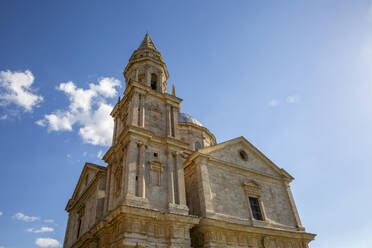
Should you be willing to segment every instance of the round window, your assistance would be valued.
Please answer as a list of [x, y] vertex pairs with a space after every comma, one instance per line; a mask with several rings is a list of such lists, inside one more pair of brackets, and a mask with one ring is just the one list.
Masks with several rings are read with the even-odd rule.
[[240, 156], [242, 160], [247, 161], [248, 160], [248, 156], [246, 152], [244, 150], [240, 150], [239, 153]]

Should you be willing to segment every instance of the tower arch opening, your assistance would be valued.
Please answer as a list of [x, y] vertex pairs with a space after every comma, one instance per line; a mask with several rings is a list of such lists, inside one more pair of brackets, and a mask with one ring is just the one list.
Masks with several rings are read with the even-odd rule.
[[153, 90], [157, 90], [158, 78], [158, 76], [154, 73], [152, 73], [151, 76], [151, 87]]

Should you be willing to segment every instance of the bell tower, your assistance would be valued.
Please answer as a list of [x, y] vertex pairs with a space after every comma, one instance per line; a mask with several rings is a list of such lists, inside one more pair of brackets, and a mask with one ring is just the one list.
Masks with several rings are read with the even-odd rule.
[[188, 149], [188, 144], [180, 140], [178, 132], [178, 115], [180, 108], [181, 99], [172, 94], [167, 93], [167, 81], [169, 77], [168, 71], [161, 54], [156, 48], [148, 33], [138, 48], [133, 52], [124, 71], [126, 86], [123, 99], [119, 99], [111, 114], [114, 119], [114, 129], [112, 146], [107, 152], [103, 158], [108, 164], [107, 184], [108, 194], [105, 204], [105, 210], [110, 211], [120, 206], [128, 206], [187, 216], [189, 211], [186, 205], [186, 197], [183, 166], [186, 157], [185, 153]]
[[137, 82], [142, 85], [150, 87], [154, 90], [158, 92], [165, 93], [167, 86], [167, 81], [169, 77], [168, 71], [161, 54], [156, 48], [149, 34], [146, 34], [144, 39], [137, 50], [134, 51], [129, 60], [129, 62], [124, 71], [124, 76], [127, 83], [126, 85], [128, 88], [128, 84], [133, 81]]

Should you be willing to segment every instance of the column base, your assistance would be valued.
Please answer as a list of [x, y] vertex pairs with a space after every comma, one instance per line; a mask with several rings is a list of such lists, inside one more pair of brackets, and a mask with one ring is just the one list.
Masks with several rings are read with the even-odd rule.
[[185, 205], [181, 205], [172, 203], [168, 203], [168, 212], [173, 214], [188, 215], [189, 213], [189, 208]]
[[123, 204], [124, 205], [135, 207], [144, 208], [150, 208], [149, 200], [146, 198], [144, 198], [136, 196], [129, 194], [127, 194], [124, 199]]

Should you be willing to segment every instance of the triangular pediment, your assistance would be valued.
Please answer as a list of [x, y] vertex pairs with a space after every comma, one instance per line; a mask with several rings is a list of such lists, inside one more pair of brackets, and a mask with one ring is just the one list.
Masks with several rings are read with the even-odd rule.
[[79, 198], [83, 192], [87, 189], [96, 176], [99, 171], [105, 171], [106, 169], [105, 167], [90, 163], [86, 163], [79, 178], [79, 179], [71, 199], [72, 202]]
[[276, 165], [254, 146], [248, 141], [243, 137], [239, 137], [234, 139], [209, 147], [202, 149], [197, 152], [207, 155], [213, 159], [236, 165], [243, 168], [267, 175], [277, 177], [284, 178], [290, 180], [294, 178], [285, 171], [286, 170], [280, 168]]

